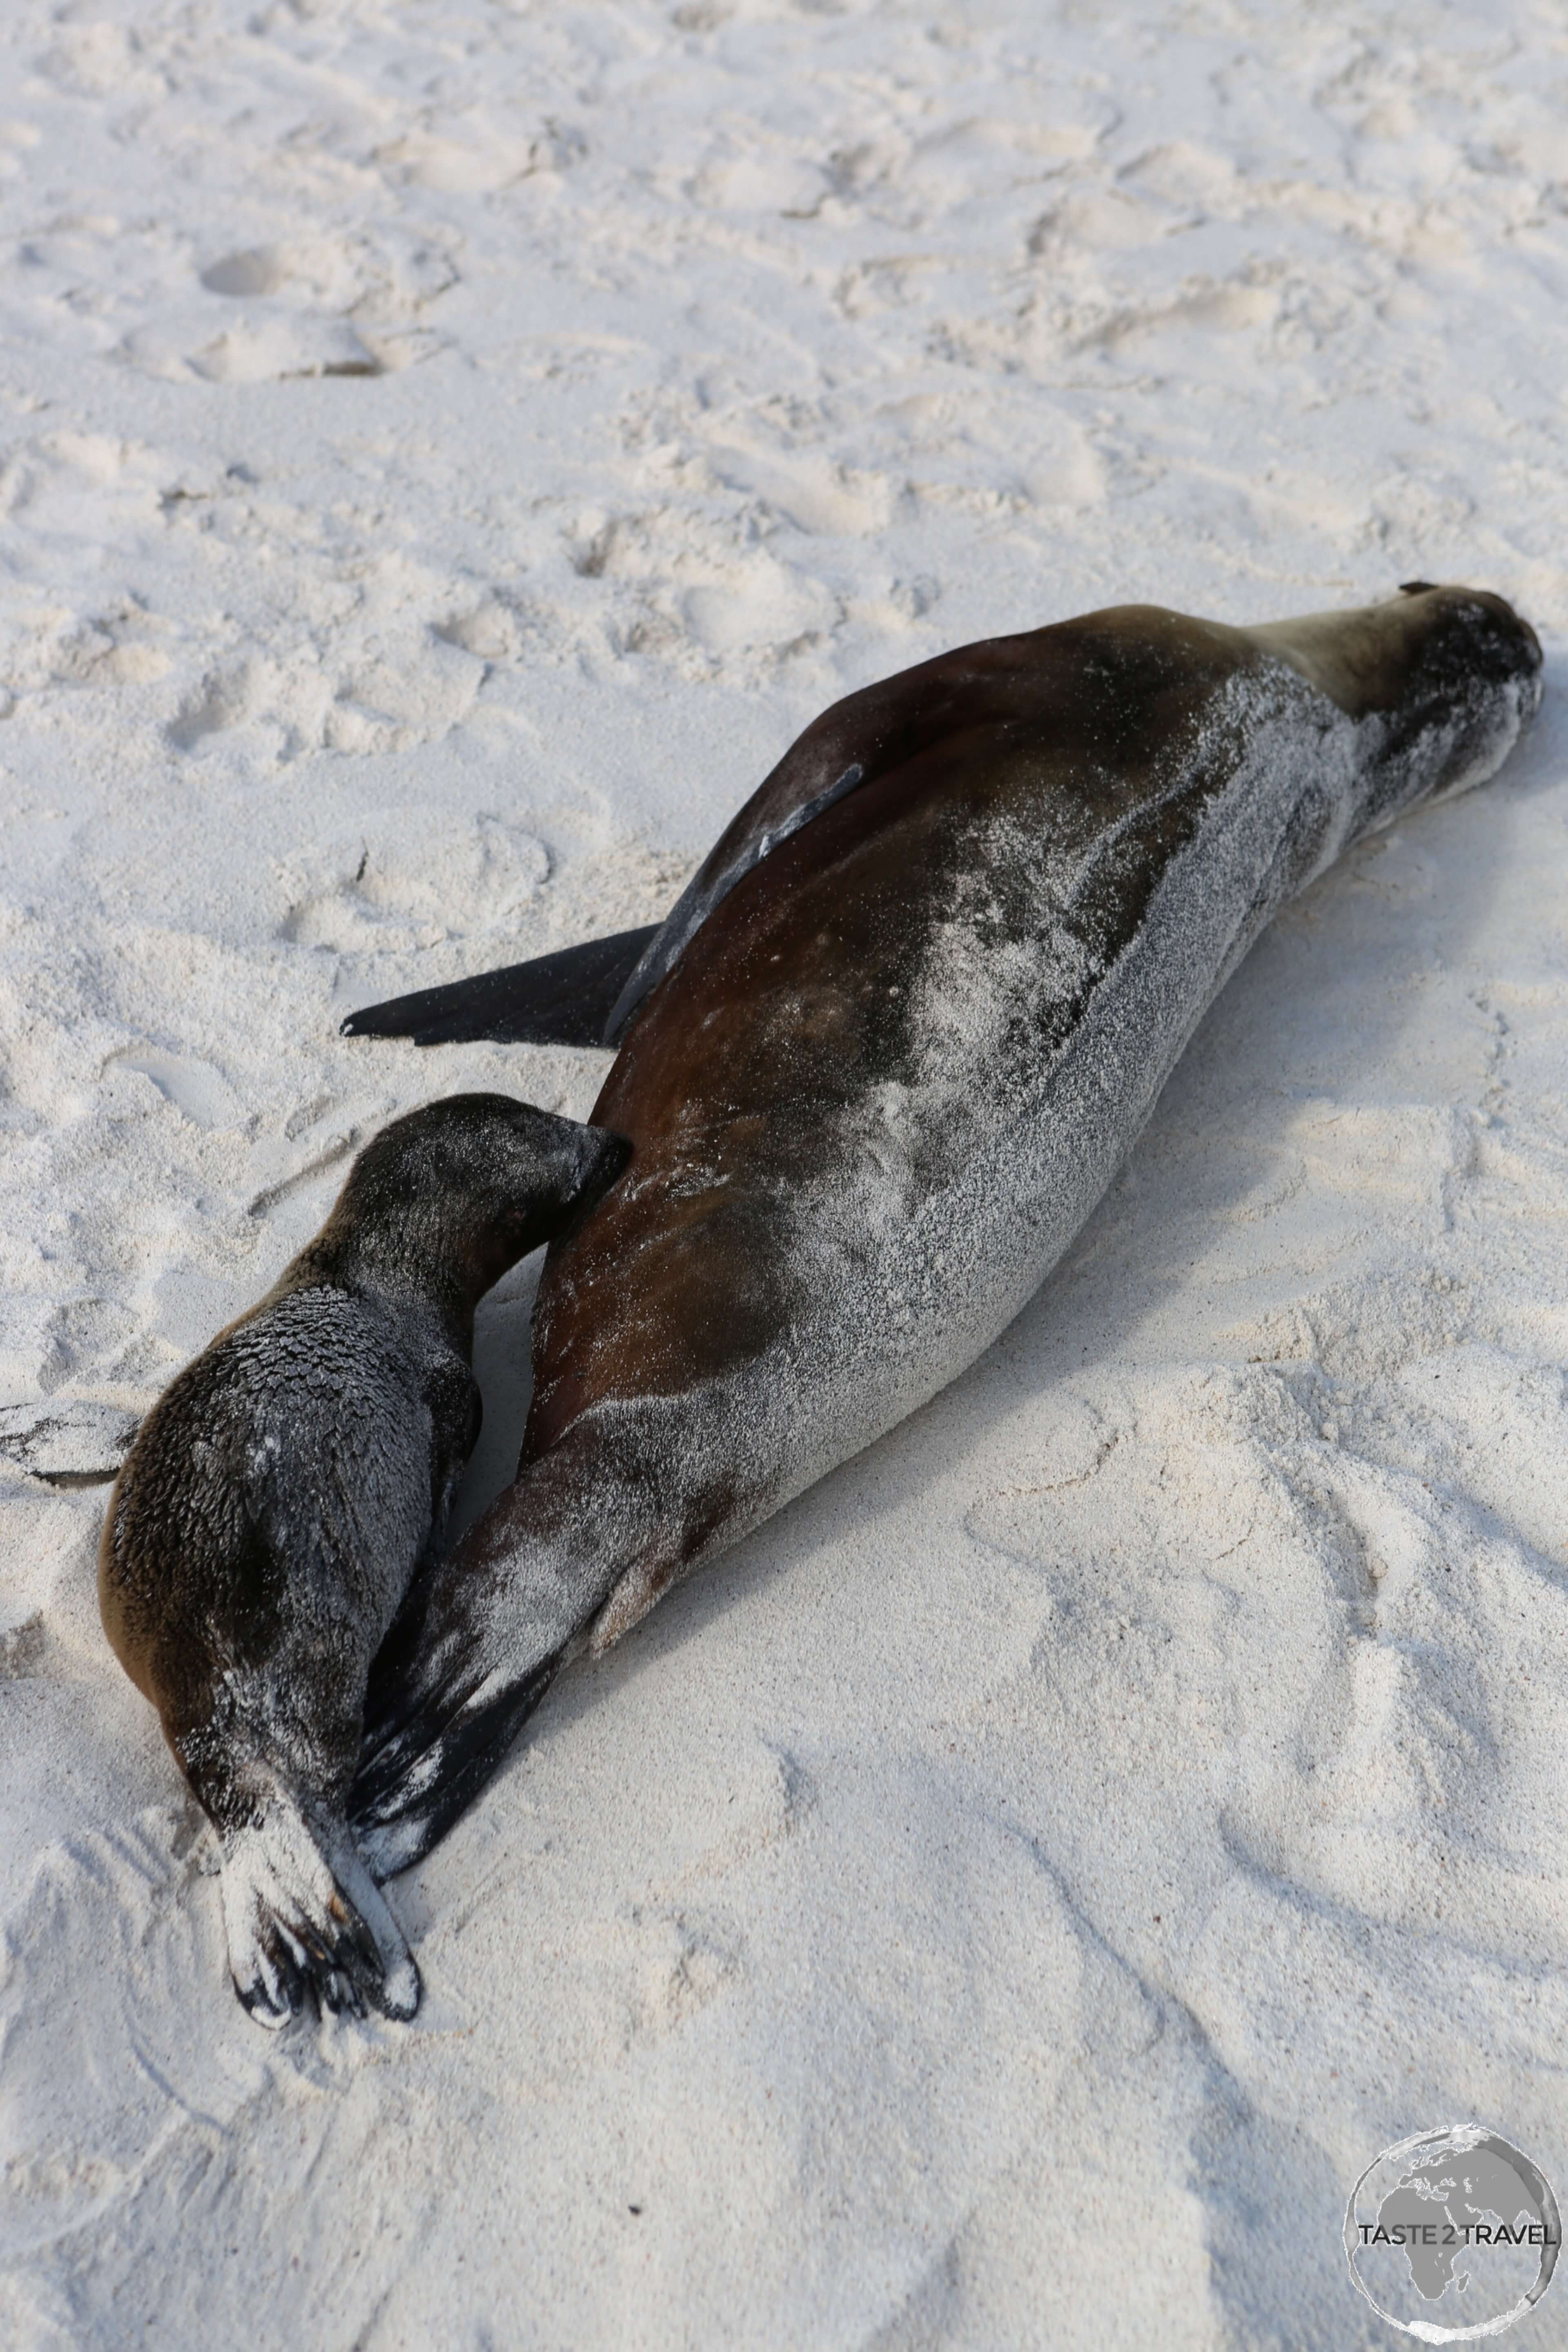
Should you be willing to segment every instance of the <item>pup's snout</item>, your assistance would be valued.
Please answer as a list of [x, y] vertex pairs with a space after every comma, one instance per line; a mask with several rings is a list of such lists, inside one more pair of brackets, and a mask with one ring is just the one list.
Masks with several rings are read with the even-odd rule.
[[577, 1192], [579, 1204], [592, 1202], [610, 1188], [625, 1170], [632, 1156], [633, 1147], [629, 1139], [611, 1130], [587, 1127], [583, 1131]]

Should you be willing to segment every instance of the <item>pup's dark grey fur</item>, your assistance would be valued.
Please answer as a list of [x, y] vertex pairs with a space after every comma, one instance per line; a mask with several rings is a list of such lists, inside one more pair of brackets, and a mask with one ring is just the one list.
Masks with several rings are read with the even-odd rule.
[[346, 1828], [344, 1803], [359, 1748], [368, 1667], [416, 1570], [438, 1543], [458, 1478], [479, 1433], [481, 1405], [470, 1367], [475, 1305], [509, 1265], [565, 1228], [619, 1173], [630, 1149], [617, 1137], [494, 1095], [463, 1095], [395, 1121], [362, 1152], [327, 1223], [255, 1309], [228, 1327], [176, 1380], [147, 1417], [111, 1496], [100, 1552], [100, 1602], [107, 1635], [129, 1675], [158, 1709], [167, 1740], [222, 1841], [224, 1912], [235, 1988], [254, 2017], [279, 2025], [310, 1996], [326, 2007], [412, 2014], [420, 1985], [409, 1949]]

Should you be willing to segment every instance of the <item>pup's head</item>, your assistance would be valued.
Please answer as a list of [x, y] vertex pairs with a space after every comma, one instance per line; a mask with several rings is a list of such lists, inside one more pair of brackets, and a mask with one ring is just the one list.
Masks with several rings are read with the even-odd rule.
[[393, 1121], [360, 1153], [327, 1223], [306, 1256], [330, 1262], [342, 1277], [378, 1287], [429, 1290], [438, 1301], [466, 1311], [516, 1261], [554, 1237], [597, 1200], [626, 1165], [632, 1148], [623, 1138], [500, 1095], [475, 1093], [438, 1100]]

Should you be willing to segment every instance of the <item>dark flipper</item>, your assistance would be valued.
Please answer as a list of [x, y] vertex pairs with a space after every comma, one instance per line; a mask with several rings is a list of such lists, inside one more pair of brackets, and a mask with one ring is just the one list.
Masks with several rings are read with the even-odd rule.
[[963, 646], [845, 697], [810, 724], [731, 822], [662, 925], [582, 945], [537, 961], [365, 1009], [342, 1024], [345, 1035], [412, 1035], [421, 1045], [468, 1040], [616, 1045], [640, 1004], [676, 963], [693, 935], [727, 894], [777, 846], [848, 794], [961, 729], [1015, 721], [1035, 726], [1062, 689], [1062, 656], [1041, 660], [1040, 640], [1053, 633], [1036, 631]]
[[490, 1780], [529, 1716], [538, 1707], [560, 1667], [564, 1652], [559, 1650], [541, 1660], [522, 1679], [491, 1693], [489, 1682], [453, 1707], [449, 1694], [436, 1690], [386, 1737], [371, 1729], [350, 1801], [352, 1823], [360, 1851], [375, 1881], [383, 1881], [421, 1861]]
[[585, 942], [522, 963], [412, 993], [352, 1013], [342, 1024], [342, 1035], [410, 1038], [421, 1045], [478, 1041], [585, 1045], [603, 1045], [608, 1013], [660, 928], [650, 926]]
[[637, 964], [609, 1013], [605, 1042], [618, 1045], [641, 1003], [674, 966], [692, 937], [729, 892], [779, 845], [851, 793], [955, 732], [981, 725], [1035, 720], [1058, 686], [1048, 664], [1041, 670], [1037, 631], [961, 647], [843, 698], [805, 730], [726, 828]]
[[638, 1005], [672, 967], [710, 913], [749, 872], [784, 841], [854, 790], [863, 780], [863, 766], [854, 761], [827, 787], [775, 817], [764, 829], [754, 830], [721, 856], [731, 839], [728, 834], [692, 879], [661, 926], [654, 932], [609, 1013], [604, 1036], [606, 1043], [618, 1044]]

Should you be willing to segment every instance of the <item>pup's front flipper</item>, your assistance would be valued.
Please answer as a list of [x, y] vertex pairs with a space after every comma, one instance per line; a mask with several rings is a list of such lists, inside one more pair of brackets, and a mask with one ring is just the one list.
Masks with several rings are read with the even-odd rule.
[[222, 1897], [231, 1970], [237, 1996], [257, 2022], [277, 2029], [305, 2005], [363, 2016], [369, 2008], [398, 2020], [413, 2016], [419, 2000], [419, 1974], [402, 1934], [345, 1826], [310, 1818], [287, 1790], [275, 1782], [248, 1821], [223, 1836]]

